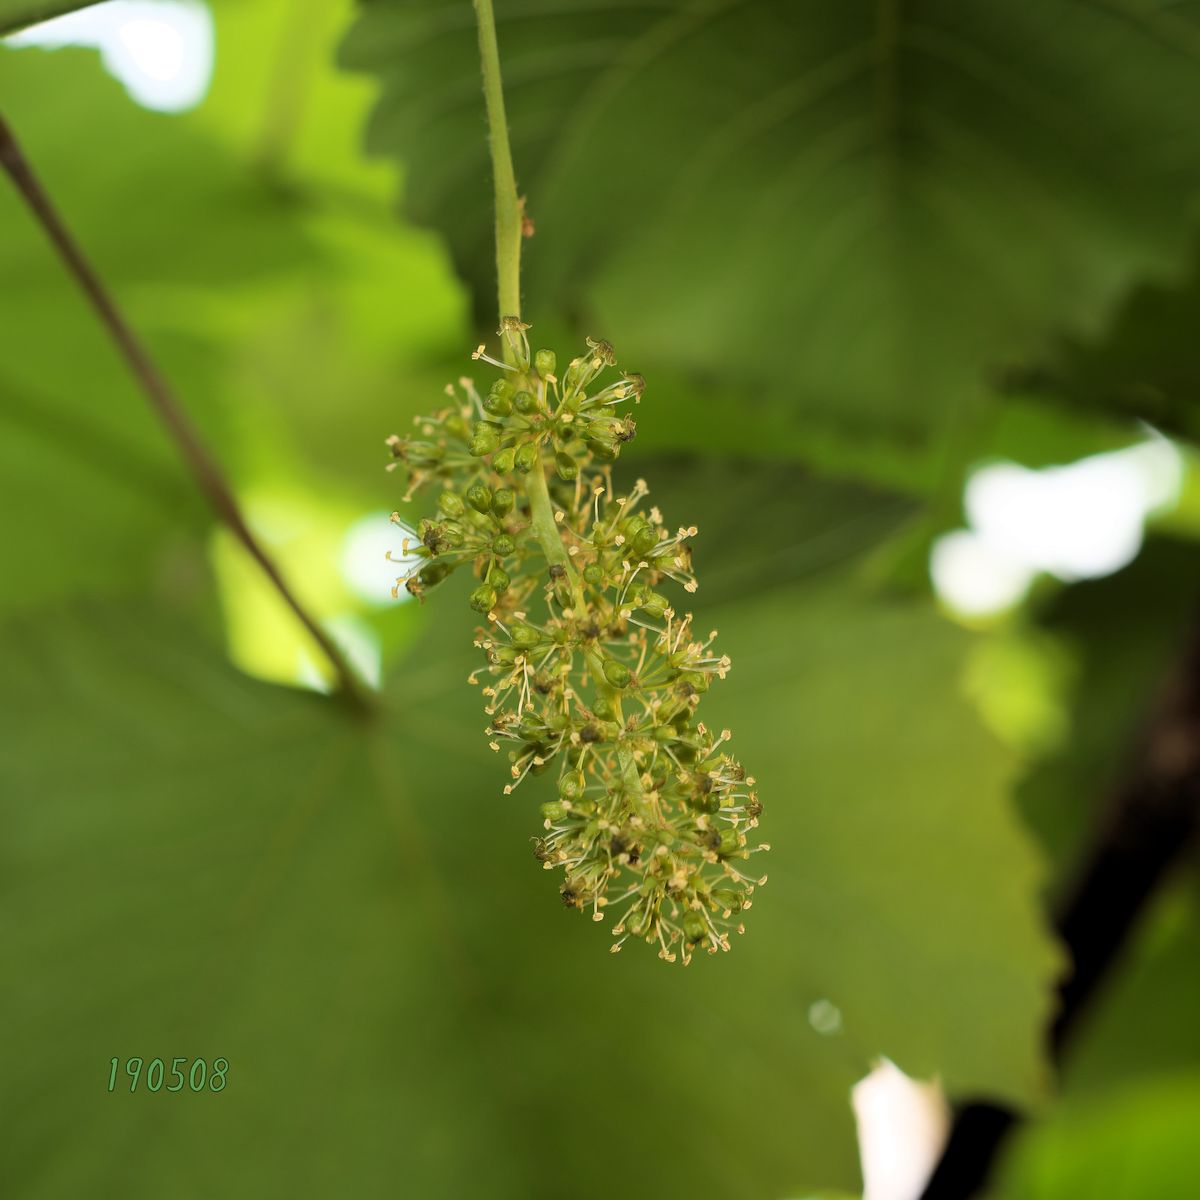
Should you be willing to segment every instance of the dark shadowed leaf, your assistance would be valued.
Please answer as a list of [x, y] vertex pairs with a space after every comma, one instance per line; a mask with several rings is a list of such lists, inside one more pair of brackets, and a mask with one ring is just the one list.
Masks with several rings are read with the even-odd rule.
[[1183, 280], [1143, 283], [1125, 298], [1100, 337], [1062, 337], [1039, 361], [1007, 372], [1008, 387], [1026, 389], [1088, 416], [1098, 407], [1119, 416], [1147, 421], [1166, 432], [1194, 439], [1200, 431], [1200, 373], [1194, 351], [1194, 332], [1200, 322], [1200, 263], [1193, 252], [1191, 269]]
[[[525, 289], [532, 318], [568, 316], [611, 339], [648, 376], [666, 365], [715, 373], [799, 412], [814, 433], [809, 457], [871, 469], [861, 443], [884, 440], [933, 469], [935, 448], [979, 401], [985, 369], [1038, 346], [1051, 328], [1091, 326], [1137, 272], [1169, 270], [1186, 243], [1191, 198], [1200, 179], [1193, 148], [1200, 118], [1200, 35], [1188, 9], [1164, 4], [1121, 6], [1070, 0], [1026, 0], [1000, 8], [938, 1], [914, 7], [699, 0], [566, 6], [526, 0], [500, 0], [497, 15], [518, 180], [538, 229], [527, 252]], [[341, 48], [346, 65], [378, 74], [383, 92], [368, 132], [368, 146], [405, 162], [405, 210], [443, 231], [485, 314], [492, 311], [491, 195], [471, 6], [463, 0], [371, 0]]]

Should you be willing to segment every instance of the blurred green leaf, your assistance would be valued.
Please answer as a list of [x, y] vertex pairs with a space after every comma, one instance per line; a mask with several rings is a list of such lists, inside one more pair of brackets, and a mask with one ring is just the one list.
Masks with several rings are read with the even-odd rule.
[[201, 107], [186, 118], [190, 126], [221, 144], [233, 168], [263, 189], [276, 206], [279, 220], [292, 224], [320, 254], [316, 269], [288, 270], [267, 287], [224, 296], [203, 311], [208, 328], [235, 348], [227, 402], [240, 413], [239, 450], [251, 481], [336, 487], [364, 499], [379, 493], [383, 438], [439, 402], [444, 384], [464, 371], [470, 347], [465, 298], [438, 237], [396, 219], [389, 201], [396, 173], [392, 166], [364, 159], [358, 137], [374, 90], [368, 80], [335, 70], [330, 49], [353, 9], [352, 0], [322, 3], [287, 0], [221, 0], [214, 6], [219, 46], [212, 88]]
[[[264, 278], [317, 261], [312, 241], [293, 223], [282, 221], [269, 198], [208, 140], [192, 135], [179, 121], [136, 108], [87, 51], [0, 50], [0, 102], [27, 155], [111, 292], [178, 390], [189, 414], [226, 463], [234, 438], [221, 375], [230, 349], [201, 328], [202, 297], [235, 298]], [[0, 222], [6, 231], [0, 254], [6, 286], [0, 294], [0, 388], [5, 402], [0, 406], [0, 494], [9, 513], [25, 513], [14, 533], [16, 557], [0, 591], [0, 604], [9, 609], [31, 607], [63, 594], [141, 588], [160, 570], [163, 542], [197, 537], [206, 516], [179, 458], [88, 305], [6, 179], [0, 190]], [[106, 151], [80, 155], [80, 146], [104, 147]], [[153, 201], [156, 186], [170, 202]]]
[[[0, 584], [0, 612], [30, 610], [82, 591], [93, 597], [122, 594], [133, 588], [144, 594], [175, 578], [183, 592], [193, 571], [188, 562], [205, 519], [204, 505], [184, 479], [175, 453], [155, 431], [145, 404], [129, 384], [127, 395], [116, 399], [127, 411], [94, 412], [85, 393], [69, 400], [13, 380], [0, 369], [0, 507], [10, 515], [5, 528], [7, 566]], [[119, 377], [111, 390], [119, 391]]]
[[1193, 1074], [1153, 1081], [1104, 1100], [1067, 1107], [1047, 1123], [1024, 1131], [996, 1191], [997, 1200], [1075, 1200], [1079, 1197], [1102, 1196], [1107, 1200], [1179, 1200], [1200, 1194], [1200, 1161], [1195, 1152], [1197, 1132], [1200, 1128], [1200, 1077]]
[[[767, 396], [799, 414], [816, 432], [809, 453], [871, 469], [862, 441], [898, 444], [932, 475], [945, 438], [959, 433], [980, 401], [986, 368], [1038, 347], [1054, 328], [1091, 328], [1137, 273], [1169, 270], [1188, 241], [1190, 202], [1200, 178], [1193, 150], [1200, 110], [1200, 30], [1178, 6], [1027, 0], [998, 9], [941, 1], [915, 10], [762, 0], [737, 4], [673, 0], [592, 7], [499, 3], [497, 19], [518, 178], [538, 228], [526, 255], [525, 289], [533, 321], [567, 316], [605, 336], [648, 378], [670, 365], [733, 380], [741, 397]], [[464, 0], [371, 0], [341, 47], [344, 64], [378, 74], [384, 90], [368, 131], [368, 147], [404, 161], [406, 212], [443, 230], [485, 314], [492, 305], [491, 200], [471, 8]]]
[[[396, 170], [392, 164], [365, 161], [360, 149], [360, 129], [375, 95], [370, 81], [335, 69], [331, 51], [356, 7], [355, 0], [210, 0], [219, 43], [210, 90], [201, 106], [186, 118], [227, 144], [249, 171], [268, 177], [292, 196], [311, 200], [315, 194], [345, 210], [355, 209], [365, 222], [386, 221], [390, 214], [384, 202], [395, 188]], [[412, 233], [391, 225], [401, 241]]]
[[[195, 419], [236, 457], [231, 466], [253, 473], [287, 464], [288, 455], [304, 454], [305, 479], [315, 470], [343, 482], [381, 462], [380, 445], [392, 422], [385, 409], [413, 366], [468, 342], [465, 333], [456, 338], [462, 303], [432, 237], [397, 226], [365, 183], [357, 195], [339, 158], [336, 177], [321, 177], [303, 155], [309, 144], [306, 124], [294, 133], [296, 170], [283, 186], [228, 129], [246, 129], [245, 96], [265, 69], [261, 61], [247, 65], [248, 76], [219, 71], [211, 101], [194, 114], [167, 116], [140, 110], [102, 70], [92, 51], [0, 50], [4, 65], [0, 99], [30, 159], [117, 301], [177, 383]], [[0, 190], [0, 221], [14, 232], [0, 250], [8, 286], [0, 303], [7, 373], [14, 382], [95, 410], [116, 407], [134, 392], [115, 356], [37, 227], [7, 186]], [[317, 122], [314, 137], [319, 149], [335, 139], [328, 126]], [[348, 148], [353, 143], [353, 111], [340, 131]], [[148, 186], [170, 202], [146, 202]], [[444, 381], [440, 369], [429, 389], [435, 393]], [[240, 104], [236, 118], [226, 112], [235, 96]], [[80, 147], [104, 147], [104, 153], [80, 153]]]

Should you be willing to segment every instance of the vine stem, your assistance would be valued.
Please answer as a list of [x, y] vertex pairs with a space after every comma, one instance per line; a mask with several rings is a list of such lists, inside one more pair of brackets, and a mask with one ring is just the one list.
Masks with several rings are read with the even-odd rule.
[[[520, 316], [520, 267], [523, 215], [517, 188], [510, 145], [492, 0], [474, 0], [494, 187], [497, 283], [500, 318]], [[530, 506], [532, 528], [548, 564], [563, 568], [579, 614], [586, 608], [582, 582], [565, 548], [555, 520], [547, 482], [547, 467], [539, 449], [538, 460], [529, 474], [525, 490]], [[639, 811], [648, 809], [632, 750], [622, 746], [618, 751], [623, 778]], [[623, 724], [620, 694], [606, 683], [600, 651], [593, 649], [586, 656], [598, 690], [611, 702], [617, 723]], [[505, 339], [505, 356], [511, 361], [511, 351]]]
[[477, 18], [478, 37], [493, 175], [495, 212], [496, 256], [500, 317], [520, 317], [520, 263], [522, 232], [522, 216], [510, 147], [492, 0], [473, 0]]
[[340, 692], [356, 709], [369, 710], [373, 703], [341, 650], [301, 603], [272, 559], [249, 528], [230, 486], [175, 395], [62, 220], [4, 118], [0, 114], [0, 163], [100, 320], [168, 434], [175, 443], [195, 481], [215, 513], [248, 552], [324, 654], [337, 676]]
[[529, 473], [526, 492], [530, 502], [532, 528], [549, 565], [559, 565], [566, 573], [577, 608], [582, 610], [584, 603], [581, 580], [566, 551], [555, 520], [547, 483], [545, 464], [539, 453], [539, 460], [534, 469]]

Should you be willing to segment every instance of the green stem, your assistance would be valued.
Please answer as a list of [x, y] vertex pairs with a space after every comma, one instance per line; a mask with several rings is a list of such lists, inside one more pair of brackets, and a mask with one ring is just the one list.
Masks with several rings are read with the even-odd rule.
[[[520, 315], [520, 273], [521, 217], [508, 134], [492, 0], [474, 0], [494, 184], [496, 252], [500, 317]], [[548, 564], [562, 566], [569, 583], [576, 607], [581, 614], [585, 607], [582, 583], [565, 549], [555, 521], [546, 478], [546, 468], [539, 451], [538, 462], [527, 478], [526, 491], [531, 507], [532, 527]]]
[[566, 573], [577, 606], [583, 608], [583, 599], [581, 583], [559, 534], [549, 494], [544, 461], [539, 453], [538, 462], [527, 478], [526, 491], [530, 502], [532, 527], [548, 563], [562, 567]]
[[478, 29], [478, 36], [493, 174], [495, 206], [496, 255], [500, 317], [520, 317], [520, 261], [522, 230], [522, 217], [509, 141], [492, 0], [474, 0]]
[[[530, 503], [531, 526], [548, 564], [561, 566], [573, 597], [576, 616], [582, 616], [586, 609], [582, 580], [566, 551], [555, 520], [547, 482], [545, 463], [539, 451], [539, 460], [527, 477], [526, 493]], [[619, 696], [608, 686], [603, 673], [603, 660], [598, 650], [594, 649], [587, 654], [589, 664], [597, 678], [597, 685], [614, 701], [616, 712], [620, 713]]]

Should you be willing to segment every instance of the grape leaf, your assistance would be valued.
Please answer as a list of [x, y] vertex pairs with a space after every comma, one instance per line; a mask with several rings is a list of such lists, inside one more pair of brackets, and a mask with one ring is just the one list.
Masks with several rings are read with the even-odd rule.
[[[499, 798], [500, 766], [479, 737], [478, 693], [462, 682], [473, 659], [454, 592], [428, 606], [433, 623], [390, 689], [384, 717], [362, 725], [325, 701], [238, 678], [191, 626], [147, 608], [52, 610], [8, 625], [0, 766], [8, 866], [0, 948], [14, 982], [3, 997], [8, 1192], [32, 1198], [118, 1188], [129, 1197], [158, 1194], [168, 1167], [198, 1193], [259, 1194], [264, 1186], [347, 1193], [393, 1195], [397, 1178], [422, 1195], [461, 1195], [485, 1170], [491, 1196], [611, 1195], [612, 1178], [595, 1168], [598, 1146], [621, 1173], [623, 1194], [784, 1195], [801, 1183], [853, 1188], [858, 1180], [847, 1088], [879, 1051], [953, 1086], [1027, 1099], [1040, 1087], [1036, 1047], [1055, 961], [1038, 921], [1036, 861], [1002, 803], [1009, 768], [954, 694], [963, 637], [921, 606], [877, 604], [832, 580], [711, 606], [736, 657], [734, 675], [710, 697], [714, 720], [728, 721], [766, 799], [770, 876], [731, 955], [672, 971], [636, 945], [610, 957], [607, 932], [557, 904], [555, 877], [539, 871], [529, 849], [536, 792]], [[231, 1087], [216, 1097], [106, 1094], [110, 1058], [182, 1055], [229, 1059]], [[803, 1015], [820, 998], [842, 1012], [841, 1032], [816, 1034]], [[753, 1152], [730, 1156], [730, 1136]]]
[[916, 1078], [939, 1074], [953, 1094], [994, 1094], [1022, 1104], [1037, 1101], [1047, 1081], [1040, 1040], [1059, 960], [1035, 901], [1043, 866], [1008, 806], [1013, 763], [978, 727], [958, 692], [967, 639], [938, 619], [924, 603], [871, 601], [852, 587], [825, 582], [732, 607], [718, 622], [736, 670], [710, 700], [711, 717], [736, 731], [735, 745], [773, 799], [772, 888], [765, 892], [757, 932], [762, 942], [792, 940], [801, 995], [830, 1000], [841, 1012], [846, 1031], [868, 1057], [885, 1054]]
[[[538, 229], [525, 258], [531, 319], [568, 314], [612, 340], [648, 378], [668, 365], [734, 379], [743, 398], [769, 396], [795, 410], [818, 432], [811, 453], [846, 459], [863, 440], [897, 443], [931, 469], [933, 448], [981, 397], [985, 369], [1034, 348], [1055, 328], [1091, 328], [1135, 275], [1170, 270], [1186, 242], [1199, 169], [1192, 153], [1200, 110], [1200, 35], [1190, 13], [1171, 5], [1028, 0], [1000, 7], [939, 1], [915, 7], [707, 0], [568, 6], [514, 0], [496, 7], [518, 182]], [[367, 134], [368, 147], [404, 161], [406, 212], [443, 230], [485, 313], [491, 310], [490, 193], [471, 4], [438, 0], [371, 0], [341, 46], [344, 64], [378, 75], [383, 91]]]
[[[1, 942], [15, 986], [5, 989], [4, 1108], [14, 1146], [6, 1191], [31, 1198], [115, 1187], [131, 1197], [159, 1193], [163, 1169], [182, 1173], [196, 1192], [259, 1195], [263, 1187], [394, 1195], [397, 1178], [421, 1195], [460, 1195], [487, 1177], [490, 1196], [609, 1195], [609, 1182], [592, 1168], [598, 1146], [630, 1170], [630, 1194], [663, 1194], [673, 1183], [750, 1198], [762, 1177], [790, 1178], [798, 1142], [784, 1111], [808, 1104], [803, 1087], [821, 1091], [799, 1143], [819, 1173], [854, 1177], [842, 1057], [774, 1009], [760, 1025], [732, 957], [702, 973], [666, 973], [652, 955], [609, 957], [605, 934], [558, 905], [555, 884], [530, 855], [531, 806], [498, 799], [497, 764], [478, 737], [477, 693], [465, 687], [463, 652], [412, 664], [387, 728], [363, 729], [316, 699], [240, 680], [189, 634], [143, 611], [91, 614], [13, 628], [0, 775], [13, 837]], [[232, 1081], [226, 1094], [199, 1098], [105, 1093], [111, 1055], [227, 1057]], [[728, 1126], [729, 1077], [778, 1098], [781, 1120], [745, 1167], [728, 1156], [724, 1138], [689, 1135]], [[805, 1081], [778, 1070], [777, 1052], [787, 1049]], [[683, 1162], [663, 1139], [695, 1142]], [[149, 1107], [165, 1099], [193, 1101], [188, 1108]], [[132, 1166], [121, 1147], [140, 1146]]]

